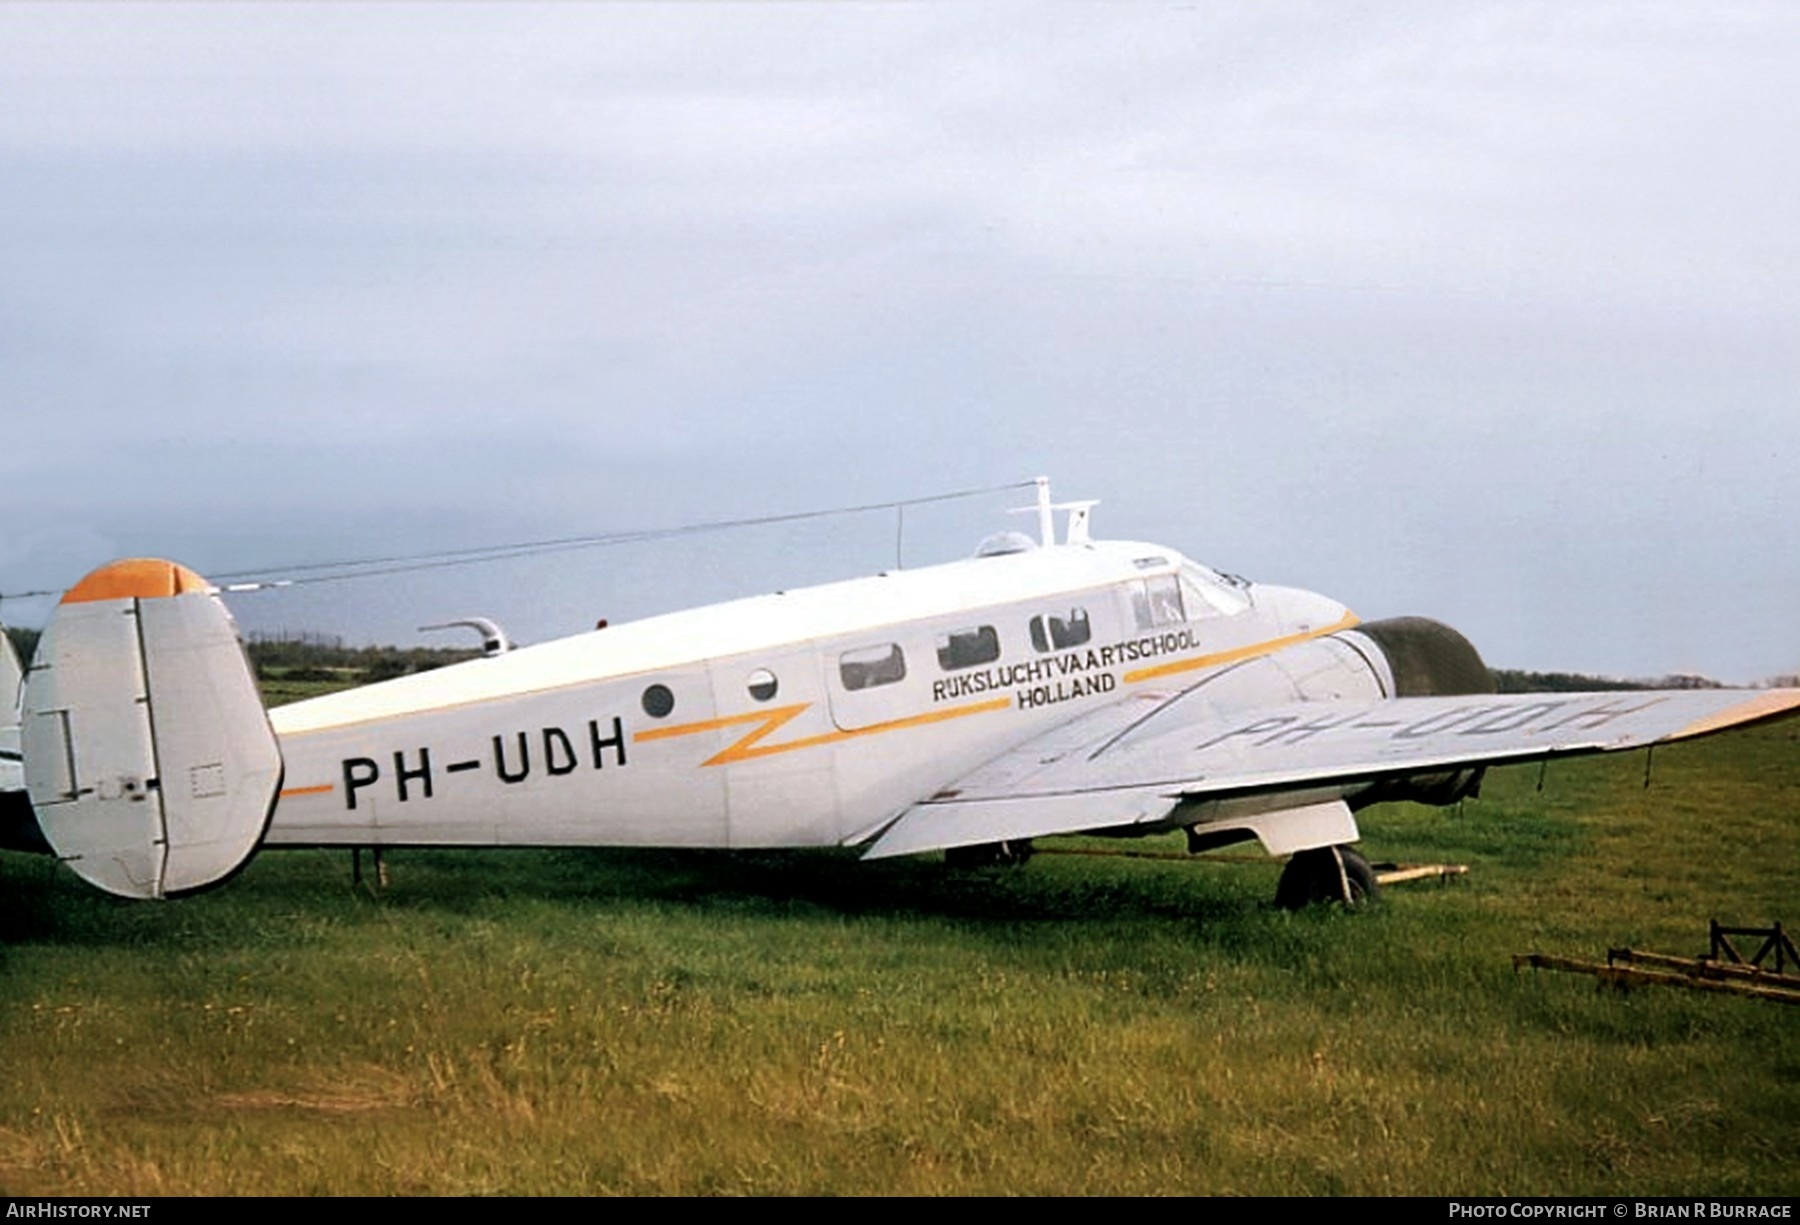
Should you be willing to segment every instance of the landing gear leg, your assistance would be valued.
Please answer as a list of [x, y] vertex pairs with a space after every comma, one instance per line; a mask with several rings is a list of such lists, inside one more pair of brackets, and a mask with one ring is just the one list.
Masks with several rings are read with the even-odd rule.
[[950, 848], [945, 849], [945, 864], [954, 868], [971, 868], [1001, 866], [1018, 866], [1024, 864], [1033, 854], [1033, 844], [1028, 838], [1007, 841]]
[[[382, 857], [382, 847], [372, 847], [371, 851], [375, 869], [378, 889], [386, 889], [389, 883], [388, 869]], [[360, 885], [363, 880], [362, 857], [362, 847], [352, 847], [352, 862], [353, 884]]]
[[1348, 846], [1339, 845], [1297, 852], [1289, 860], [1281, 875], [1276, 894], [1276, 904], [1285, 909], [1298, 910], [1315, 903], [1334, 902], [1355, 908], [1376, 900], [1379, 889], [1374, 873], [1367, 860]]

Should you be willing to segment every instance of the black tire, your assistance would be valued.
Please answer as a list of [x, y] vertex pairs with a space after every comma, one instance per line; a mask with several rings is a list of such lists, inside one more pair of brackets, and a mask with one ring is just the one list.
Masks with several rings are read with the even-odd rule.
[[1281, 875], [1276, 894], [1276, 904], [1284, 909], [1299, 910], [1316, 903], [1337, 903], [1355, 908], [1374, 902], [1378, 898], [1379, 886], [1373, 870], [1367, 860], [1349, 846], [1332, 846], [1298, 852], [1291, 857]]

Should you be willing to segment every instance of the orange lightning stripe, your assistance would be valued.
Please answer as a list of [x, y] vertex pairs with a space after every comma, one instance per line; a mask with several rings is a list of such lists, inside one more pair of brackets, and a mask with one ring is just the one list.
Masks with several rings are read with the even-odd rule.
[[750, 732], [701, 764], [705, 766], [722, 765], [906, 728], [926, 725], [964, 716], [1006, 709], [1011, 705], [1011, 698], [1003, 697], [934, 711], [854, 729], [834, 731], [776, 744], [761, 744], [762, 740], [810, 707], [811, 702], [780, 707], [766, 712], [756, 712], [637, 732], [633, 738], [635, 742], [674, 738], [750, 723], [757, 724]]
[[1359, 624], [1359, 618], [1353, 613], [1347, 612], [1338, 622], [1326, 627], [1292, 634], [1221, 652], [1184, 659], [1128, 672], [1123, 675], [1123, 681], [1128, 684], [1232, 662], [1272, 653], [1289, 646], [1332, 634]]

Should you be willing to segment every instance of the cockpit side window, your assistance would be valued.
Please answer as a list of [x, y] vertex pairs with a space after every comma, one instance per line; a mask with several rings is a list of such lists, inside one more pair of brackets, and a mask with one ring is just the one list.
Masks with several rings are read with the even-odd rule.
[[1138, 629], [1147, 629], [1184, 622], [1186, 618], [1183, 606], [1180, 582], [1174, 574], [1152, 576], [1132, 584], [1131, 592], [1134, 615]]
[[1051, 614], [1039, 614], [1029, 622], [1030, 639], [1035, 650], [1042, 653], [1079, 646], [1091, 639], [1091, 626], [1087, 611], [1082, 608], [1071, 608], [1066, 618]]

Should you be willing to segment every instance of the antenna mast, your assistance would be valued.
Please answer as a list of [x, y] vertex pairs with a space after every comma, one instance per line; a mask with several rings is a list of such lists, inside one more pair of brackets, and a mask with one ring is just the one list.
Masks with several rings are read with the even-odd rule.
[[1039, 521], [1040, 539], [1042, 546], [1047, 548], [1055, 545], [1053, 505], [1047, 476], [1038, 476], [1034, 480], [1037, 498], [1036, 507]]

